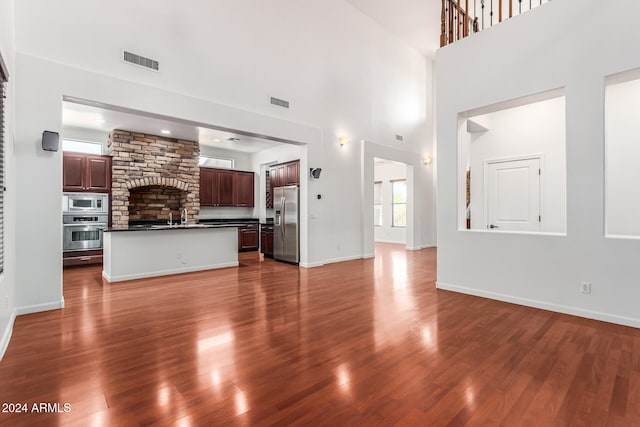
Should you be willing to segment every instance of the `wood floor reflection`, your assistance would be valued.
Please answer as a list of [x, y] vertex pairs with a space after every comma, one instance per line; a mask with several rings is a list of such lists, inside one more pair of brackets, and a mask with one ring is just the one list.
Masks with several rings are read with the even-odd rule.
[[[26, 403], [30, 413], [0, 413], [0, 425], [92, 426], [322, 425], [508, 425], [640, 425], [640, 330], [633, 329], [434, 289], [436, 250], [406, 251], [398, 245], [376, 245], [376, 259], [345, 262], [307, 270], [261, 258], [257, 253], [242, 253], [240, 267], [109, 285], [102, 282], [99, 267], [64, 271], [65, 309], [17, 317], [9, 347], [0, 365], [0, 403]], [[33, 403], [60, 403], [60, 413], [31, 413]]]

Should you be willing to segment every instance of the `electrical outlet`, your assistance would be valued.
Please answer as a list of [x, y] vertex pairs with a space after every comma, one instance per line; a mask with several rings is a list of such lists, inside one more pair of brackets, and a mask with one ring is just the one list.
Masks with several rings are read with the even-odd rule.
[[581, 282], [580, 289], [581, 293], [586, 294], [590, 294], [591, 292], [591, 283], [587, 282]]

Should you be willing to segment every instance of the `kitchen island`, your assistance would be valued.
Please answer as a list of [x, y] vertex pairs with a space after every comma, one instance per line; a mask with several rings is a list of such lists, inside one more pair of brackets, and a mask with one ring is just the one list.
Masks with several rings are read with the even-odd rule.
[[103, 277], [108, 283], [150, 277], [229, 267], [238, 266], [238, 224], [226, 223], [224, 224], [201, 224], [164, 226], [156, 225], [142, 228], [108, 229], [104, 231]]

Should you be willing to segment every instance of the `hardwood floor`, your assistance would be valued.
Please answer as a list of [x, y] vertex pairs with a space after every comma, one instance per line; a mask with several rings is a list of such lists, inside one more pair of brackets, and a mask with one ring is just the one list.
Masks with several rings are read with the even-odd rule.
[[262, 259], [257, 253], [242, 253], [240, 267], [108, 285], [102, 282], [99, 267], [66, 270], [63, 277], [66, 309], [17, 317], [9, 347], [0, 365], [0, 403], [25, 403], [60, 403], [60, 413], [0, 413], [1, 426], [204, 425], [366, 425], [431, 426], [448, 425], [561, 426], [640, 425], [640, 330], [434, 289], [436, 250], [406, 251], [398, 245], [377, 245], [375, 258], [306, 269]]

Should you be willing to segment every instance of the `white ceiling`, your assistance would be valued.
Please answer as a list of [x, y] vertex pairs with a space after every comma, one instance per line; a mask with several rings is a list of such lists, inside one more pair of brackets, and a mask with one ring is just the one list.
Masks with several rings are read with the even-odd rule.
[[439, 42], [441, 19], [441, 0], [345, 0], [397, 36], [426, 56], [432, 57], [439, 46]]
[[[155, 135], [162, 135], [162, 130], [171, 131], [166, 137], [196, 141], [203, 145], [224, 149], [248, 153], [256, 152], [280, 145], [282, 143], [243, 134], [196, 125], [167, 118], [162, 118], [147, 116], [141, 113], [135, 113], [70, 102], [63, 102], [63, 128], [81, 129], [108, 134], [112, 129], [120, 129]], [[229, 141], [229, 138], [238, 138], [240, 141]]]

